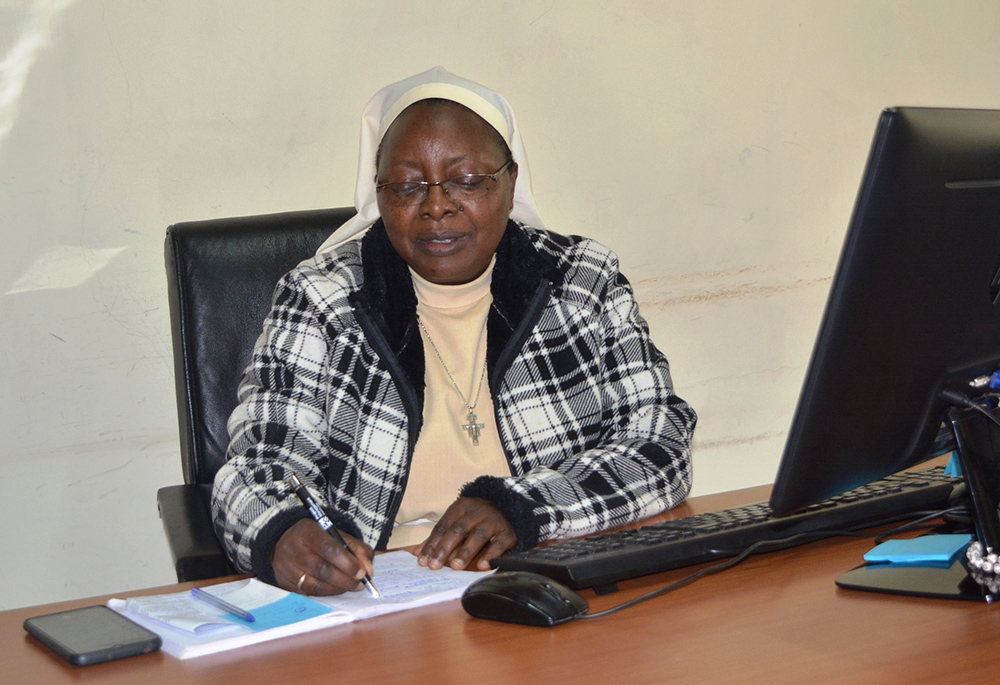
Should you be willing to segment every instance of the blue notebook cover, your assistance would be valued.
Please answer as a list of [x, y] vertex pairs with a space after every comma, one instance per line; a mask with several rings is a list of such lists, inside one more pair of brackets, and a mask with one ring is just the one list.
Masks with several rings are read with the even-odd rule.
[[936, 565], [951, 565], [973, 539], [967, 534], [950, 534], [948, 535], [928, 535], [912, 539], [889, 540], [877, 546], [863, 556], [867, 563], [881, 563], [917, 565], [930, 563]]

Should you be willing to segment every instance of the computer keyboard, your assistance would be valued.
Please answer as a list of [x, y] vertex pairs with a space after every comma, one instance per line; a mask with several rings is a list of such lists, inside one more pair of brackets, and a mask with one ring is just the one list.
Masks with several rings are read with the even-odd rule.
[[954, 486], [960, 482], [944, 474], [944, 466], [929, 469], [899, 473], [816, 504], [788, 516], [773, 517], [767, 503], [763, 502], [650, 525], [638, 529], [619, 531], [566, 541], [506, 555], [497, 560], [496, 567], [505, 571], [529, 571], [545, 575], [576, 589], [594, 586], [599, 592], [614, 590], [614, 584], [621, 580], [737, 555], [755, 542], [777, 540], [803, 533], [813, 533], [806, 538], [766, 548], [770, 551], [811, 542], [839, 531], [864, 529], [903, 515], [946, 508]]

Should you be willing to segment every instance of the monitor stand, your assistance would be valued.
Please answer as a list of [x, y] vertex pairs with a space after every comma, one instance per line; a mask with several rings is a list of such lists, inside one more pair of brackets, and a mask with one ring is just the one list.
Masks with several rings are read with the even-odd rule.
[[964, 559], [958, 559], [948, 568], [924, 566], [904, 566], [892, 564], [868, 564], [855, 569], [837, 578], [836, 585], [845, 589], [933, 598], [991, 602], [1000, 598], [1000, 593], [980, 584], [970, 575]]
[[[997, 507], [1000, 496], [1000, 427], [978, 410], [952, 408], [949, 412], [949, 420], [956, 439], [956, 451], [970, 496], [976, 536], [988, 550], [1000, 551], [1000, 518]], [[925, 565], [867, 564], [838, 577], [836, 584], [844, 589], [935, 598], [991, 602], [1000, 598], [1000, 576], [991, 576], [979, 582], [970, 570], [964, 558], [960, 558], [948, 567]]]

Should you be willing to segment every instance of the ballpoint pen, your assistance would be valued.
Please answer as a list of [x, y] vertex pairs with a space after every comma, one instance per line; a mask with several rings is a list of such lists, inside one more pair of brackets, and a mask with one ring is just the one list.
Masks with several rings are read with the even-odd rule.
[[[357, 558], [353, 551], [343, 538], [330, 520], [316, 502], [304, 484], [296, 475], [292, 473], [287, 482], [305, 506], [314, 520], [344, 548], [347, 553]], [[381, 594], [373, 584], [370, 575], [366, 574], [361, 580], [373, 597], [381, 600]]]
[[192, 596], [196, 599], [204, 602], [216, 608], [230, 613], [247, 622], [255, 622], [255, 618], [250, 612], [228, 602], [200, 588], [195, 587], [191, 589]]

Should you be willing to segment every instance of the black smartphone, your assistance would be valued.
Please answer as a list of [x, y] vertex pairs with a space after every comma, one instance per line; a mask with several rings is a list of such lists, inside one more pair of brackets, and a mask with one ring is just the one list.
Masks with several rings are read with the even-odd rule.
[[156, 651], [161, 647], [162, 641], [159, 636], [107, 607], [98, 605], [40, 616], [26, 619], [23, 625], [26, 631], [61, 656], [77, 666], [89, 665]]

